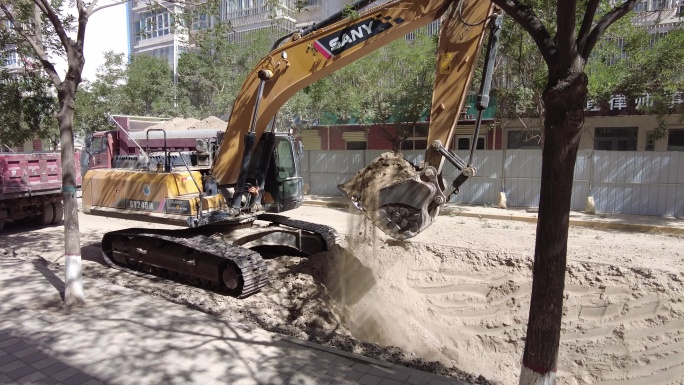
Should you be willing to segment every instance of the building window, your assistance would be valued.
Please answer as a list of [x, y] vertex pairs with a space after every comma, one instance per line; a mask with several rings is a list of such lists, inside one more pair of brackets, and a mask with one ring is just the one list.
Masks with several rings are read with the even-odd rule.
[[266, 4], [266, 0], [227, 0], [227, 13], [225, 18], [228, 20], [247, 16], [262, 13], [268, 12], [268, 5]]
[[667, 151], [684, 151], [684, 129], [670, 129], [668, 136], [668, 146]]
[[603, 128], [595, 128], [595, 150], [616, 151], [636, 151], [637, 139], [637, 134], [638, 128], [634, 127], [616, 128], [607, 127]]
[[533, 130], [525, 130], [523, 131], [508, 131], [507, 137], [508, 135], [507, 149], [542, 149], [542, 138], [541, 131]]
[[405, 134], [406, 138], [401, 142], [400, 147], [401, 150], [422, 150], [427, 149], [427, 142], [428, 126], [422, 124], [409, 127], [399, 127], [398, 130], [406, 130]]
[[[455, 150], [470, 150], [472, 136], [467, 136], [457, 136], [455, 142]], [[480, 136], [477, 141], [477, 145], [476, 149], [480, 150], [484, 150], [485, 148], [486, 141], [485, 137]]]
[[194, 11], [193, 13], [193, 17], [192, 30], [202, 30], [207, 28], [208, 26], [208, 16], [207, 14]]
[[646, 10], [647, 8], [647, 2], [645, 1], [643, 1], [639, 3], [633, 8], [634, 12], [641, 12]]
[[347, 141], [346, 144], [346, 149], [349, 150], [366, 150], [367, 148], [367, 142], [365, 141]]
[[427, 149], [427, 140], [423, 140], [405, 139], [407, 140], [403, 140], [400, 144], [400, 149], [403, 150], [423, 150]]
[[5, 51], [3, 54], [2, 52], [3, 65], [6, 66], [13, 66], [17, 65], [19, 61], [17, 52], [13, 50], [9, 51]]
[[170, 25], [171, 17], [167, 11], [161, 12], [145, 12], [139, 15], [139, 19], [135, 25], [135, 42], [137, 43], [142, 40], [167, 35], [171, 33], [171, 29]]
[[654, 131], [648, 131], [646, 137], [646, 142], [645, 151], [653, 151], [655, 150], [655, 146]]

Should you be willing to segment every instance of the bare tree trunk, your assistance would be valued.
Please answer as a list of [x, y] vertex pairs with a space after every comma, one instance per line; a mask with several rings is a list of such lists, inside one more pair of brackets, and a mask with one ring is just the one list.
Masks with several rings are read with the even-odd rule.
[[73, 123], [76, 87], [76, 82], [67, 74], [65, 81], [58, 86], [58, 95], [60, 106], [58, 117], [61, 139], [62, 179], [64, 208], [65, 246], [65, 286], [64, 301], [66, 306], [77, 306], [85, 303], [81, 270], [81, 261], [80, 238], [78, 215], [76, 176], [74, 157]]
[[585, 74], [580, 70], [567, 75], [548, 87], [544, 94], [544, 102], [546, 109], [546, 115], [544, 120], [545, 136], [543, 155], [539, 210], [533, 272], [533, 282], [528, 327], [520, 379], [520, 385], [555, 385], [563, 306], [563, 296], [566, 265], [568, 230], [574, 169], [583, 120], [583, 108], [587, 90], [587, 79]]

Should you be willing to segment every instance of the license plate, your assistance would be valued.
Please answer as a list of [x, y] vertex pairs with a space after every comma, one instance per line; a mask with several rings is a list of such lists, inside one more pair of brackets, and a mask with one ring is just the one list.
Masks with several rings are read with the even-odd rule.
[[158, 207], [158, 202], [150, 201], [132, 200], [128, 200], [127, 207], [132, 210], [152, 211], [156, 211]]

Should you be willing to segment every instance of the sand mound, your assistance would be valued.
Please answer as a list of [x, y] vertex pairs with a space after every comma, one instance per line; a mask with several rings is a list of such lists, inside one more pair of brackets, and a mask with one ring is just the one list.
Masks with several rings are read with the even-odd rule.
[[[528, 315], [532, 278], [530, 257], [497, 251], [489, 251], [415, 243], [378, 240], [366, 224], [355, 223], [350, 229], [351, 238], [349, 247], [358, 263], [372, 273], [372, 287], [360, 281], [360, 287], [367, 287], [363, 294], [333, 296], [346, 326], [355, 338], [384, 345], [397, 346], [422, 358], [441, 362], [447, 366], [454, 366], [471, 373], [483, 373], [490, 379], [512, 385], [517, 383]], [[682, 351], [684, 336], [684, 305], [680, 298], [684, 289], [684, 275], [665, 272], [583, 262], [570, 262], [568, 266], [558, 374], [564, 384], [616, 383], [626, 381], [631, 384], [671, 384], [684, 378], [684, 358]], [[341, 261], [335, 281], [328, 283], [328, 287], [343, 286], [349, 291], [359, 290], [358, 269], [345, 269]]]
[[215, 129], [218, 131], [222, 131], [226, 129], [227, 124], [228, 123], [214, 116], [211, 116], [207, 118], [197, 122], [186, 128], [189, 130], [194, 130]]
[[178, 130], [183, 130], [199, 122], [199, 120], [194, 118], [190, 118], [186, 119], [182, 118], [174, 118], [170, 120], [147, 128], [149, 129], [162, 129], [167, 131]]
[[148, 129], [163, 129], [167, 131], [180, 130], [194, 130], [215, 129], [218, 131], [222, 131], [226, 129], [226, 122], [214, 116], [211, 116], [201, 121], [195, 118], [174, 118], [168, 121], [149, 127]]

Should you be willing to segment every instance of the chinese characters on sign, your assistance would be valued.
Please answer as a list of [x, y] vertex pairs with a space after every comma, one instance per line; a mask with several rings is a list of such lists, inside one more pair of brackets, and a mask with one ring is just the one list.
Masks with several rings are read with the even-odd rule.
[[[626, 96], [620, 94], [616, 94], [611, 97], [608, 104], [609, 110], [613, 111], [626, 109], [628, 105]], [[652, 106], [653, 102], [650, 94], [646, 93], [636, 98], [636, 108], [641, 109], [648, 106]], [[672, 105], [684, 104], [684, 92], [677, 92], [673, 94]], [[601, 109], [599, 105], [593, 100], [588, 100], [585, 111], [600, 111]]]

